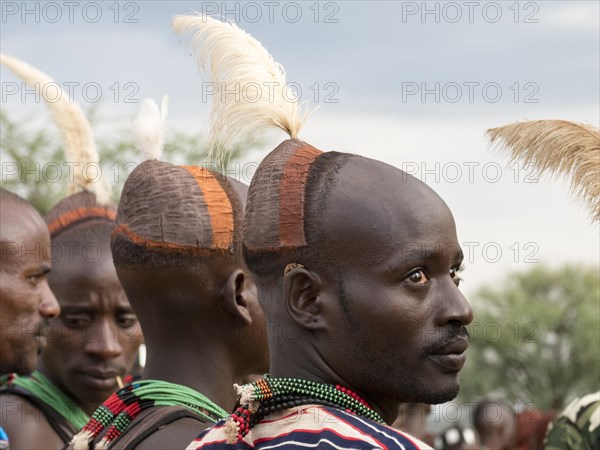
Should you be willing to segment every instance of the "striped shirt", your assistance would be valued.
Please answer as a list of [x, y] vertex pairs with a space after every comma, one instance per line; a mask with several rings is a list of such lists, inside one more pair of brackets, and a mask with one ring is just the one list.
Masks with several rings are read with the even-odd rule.
[[204, 431], [188, 446], [186, 450], [247, 449], [265, 450], [304, 449], [345, 450], [358, 449], [362, 450], [389, 449], [413, 450], [418, 449], [432, 449], [427, 445], [407, 434], [365, 418], [337, 409], [314, 405], [303, 405], [272, 413], [255, 425], [243, 439], [235, 444], [228, 444], [224, 432], [225, 420], [220, 421], [212, 427]]

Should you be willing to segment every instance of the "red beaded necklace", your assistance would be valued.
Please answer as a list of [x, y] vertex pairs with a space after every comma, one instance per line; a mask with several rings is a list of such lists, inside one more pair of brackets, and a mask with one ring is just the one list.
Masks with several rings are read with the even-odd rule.
[[343, 409], [347, 412], [362, 416], [383, 424], [384, 422], [379, 414], [373, 410], [367, 402], [355, 392], [350, 389], [340, 385], [332, 385], [294, 378], [273, 378], [267, 376], [256, 381], [242, 386], [234, 385], [240, 397], [240, 405], [227, 420], [225, 428], [228, 443], [232, 444], [242, 439], [259, 422], [267, 415], [276, 411], [302, 405], [315, 404], [334, 408]]

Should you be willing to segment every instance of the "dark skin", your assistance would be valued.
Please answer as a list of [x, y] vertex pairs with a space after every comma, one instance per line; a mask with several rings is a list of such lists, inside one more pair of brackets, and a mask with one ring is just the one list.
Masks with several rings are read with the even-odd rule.
[[[166, 269], [146, 271], [118, 268], [118, 274], [130, 297], [137, 300], [143, 294], [142, 304], [133, 301], [146, 336], [147, 359], [143, 379], [159, 379], [187, 386], [200, 392], [227, 411], [232, 410], [236, 400], [233, 384], [241, 381], [244, 375], [254, 372], [264, 372], [268, 370], [268, 354], [264, 320], [256, 298], [256, 289], [248, 276], [240, 269], [235, 269], [215, 263], [211, 267], [203, 266], [181, 269]], [[180, 419], [152, 435], [135, 448], [141, 449], [185, 447], [204, 427], [195, 420]], [[165, 303], [180, 314], [164, 311]]]
[[292, 270], [278, 287], [259, 283], [259, 295], [269, 295], [269, 321], [281, 321], [283, 328], [270, 335], [272, 376], [302, 378], [350, 387], [364, 397], [389, 425], [396, 419], [400, 402], [442, 403], [455, 397], [459, 389], [458, 374], [464, 364], [468, 338], [465, 326], [473, 320], [472, 309], [459, 290], [459, 270], [463, 257], [457, 239], [454, 221], [448, 208], [438, 195], [423, 183], [386, 164], [363, 158], [353, 158], [336, 175], [337, 180], [325, 202], [320, 230], [322, 234], [320, 268], [305, 267]]
[[[48, 343], [41, 356], [38, 368], [44, 375], [72, 399], [74, 403], [89, 415], [113, 392], [118, 388], [116, 376], [124, 377], [132, 366], [142, 339], [141, 329], [116, 276], [106, 236], [104, 244], [100, 246], [102, 256], [96, 261], [96, 252], [72, 252], [72, 258], [64, 247], [60, 257], [55, 257], [54, 271], [49, 280], [62, 308], [61, 317], [51, 321], [46, 331]], [[7, 400], [18, 406], [21, 411], [27, 410], [32, 412], [23, 420], [15, 414], [5, 427], [11, 439], [11, 449], [60, 449], [64, 445], [42, 414], [26, 401], [14, 396], [6, 396]], [[77, 242], [76, 236], [65, 236], [65, 241], [57, 239], [54, 246], [60, 246], [65, 242]]]
[[[163, 380], [187, 386], [201, 393], [228, 412], [233, 410], [237, 397], [232, 386], [251, 374], [268, 372], [269, 359], [265, 320], [257, 299], [256, 287], [244, 265], [239, 261], [215, 257], [205, 263], [174, 268], [118, 267], [117, 273], [137, 313], [146, 337], [147, 359], [142, 378]], [[208, 424], [201, 424], [196, 420], [184, 418], [176, 421], [149, 436], [135, 448], [140, 450], [174, 448], [185, 448]], [[245, 202], [247, 186], [233, 181], [234, 187]], [[151, 411], [140, 412], [141, 417]]]
[[44, 322], [59, 315], [60, 309], [55, 297], [48, 286], [47, 278], [52, 266], [49, 249], [50, 239], [46, 225], [38, 213], [28, 204], [16, 201], [5, 195], [0, 195], [0, 301], [2, 338], [0, 342], [0, 374], [15, 372], [19, 374], [28, 374], [35, 369], [38, 354], [45, 342], [42, 334]]
[[63, 442], [54, 431], [45, 415], [41, 413], [41, 411], [28, 401], [18, 396], [9, 394], [0, 396], [0, 406], [6, 413], [6, 420], [2, 425], [9, 436], [10, 444], [10, 449], [21, 450], [37, 450], [60, 449], [64, 446]]
[[49, 344], [42, 354], [40, 370], [77, 401], [87, 414], [92, 414], [99, 405], [118, 388], [117, 376], [122, 378], [128, 374], [137, 355], [137, 351], [142, 341], [142, 332], [137, 319], [117, 278], [108, 244], [106, 241], [101, 249], [102, 256], [97, 262], [95, 249], [80, 253], [71, 262], [66, 254], [56, 262], [57, 270], [50, 279], [50, 284], [61, 304], [62, 312], [60, 319], [53, 322], [48, 331]]

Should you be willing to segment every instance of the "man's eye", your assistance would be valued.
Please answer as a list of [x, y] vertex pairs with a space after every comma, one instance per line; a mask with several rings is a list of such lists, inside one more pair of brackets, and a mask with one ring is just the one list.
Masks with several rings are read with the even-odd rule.
[[84, 315], [71, 315], [62, 317], [63, 322], [67, 327], [72, 328], [83, 328], [88, 326], [91, 322], [91, 317]]
[[27, 279], [28, 283], [32, 286], [35, 287], [41, 282], [43, 281], [45, 275], [37, 274], [27, 277]]
[[36, 287], [47, 279], [50, 269], [47, 267], [42, 266], [31, 272], [25, 275], [25, 279], [32, 287]]
[[130, 328], [134, 326], [138, 323], [138, 319], [135, 315], [131, 314], [132, 315], [127, 315], [121, 316], [117, 318], [117, 323], [119, 327], [124, 328]]
[[454, 267], [450, 269], [450, 274], [456, 285], [459, 286], [460, 282], [462, 281], [462, 277], [460, 276], [460, 272], [464, 271], [464, 266], [462, 265], [458, 267]]
[[411, 283], [418, 284], [425, 284], [430, 280], [423, 269], [417, 269], [410, 273], [407, 278]]

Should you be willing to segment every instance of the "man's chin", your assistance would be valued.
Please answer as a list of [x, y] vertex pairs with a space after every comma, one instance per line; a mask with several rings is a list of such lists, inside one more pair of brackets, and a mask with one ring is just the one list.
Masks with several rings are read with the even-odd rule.
[[27, 358], [22, 359], [18, 365], [16, 365], [12, 371], [22, 376], [31, 374], [36, 368], [37, 364], [37, 354], [36, 357], [31, 359], [25, 359]]
[[445, 376], [443, 380], [438, 380], [438, 382], [431, 382], [427, 384], [422, 383], [414, 388], [414, 398], [409, 401], [430, 404], [440, 404], [448, 402], [456, 398], [459, 391], [458, 377], [455, 376], [450, 379]]
[[15, 366], [14, 372], [20, 375], [29, 375], [35, 370], [37, 366], [38, 358], [43, 348], [39, 345], [36, 338], [32, 337], [31, 341], [29, 342], [27, 347], [23, 349], [23, 353], [19, 359], [18, 363]]
[[424, 403], [431, 404], [440, 404], [448, 402], [456, 398], [457, 394], [458, 396], [459, 388], [458, 383], [456, 383], [456, 387], [450, 387], [444, 390], [431, 391], [427, 393], [426, 400], [421, 401]]

